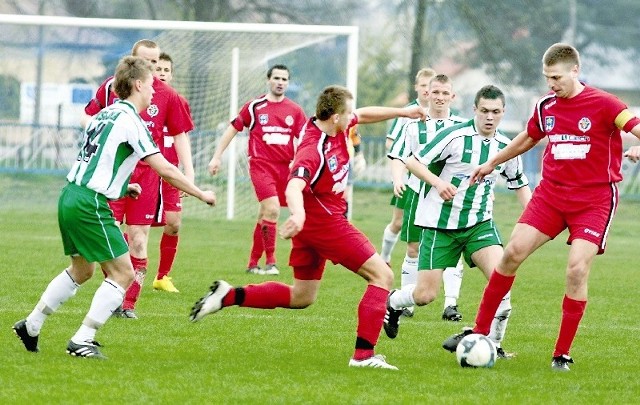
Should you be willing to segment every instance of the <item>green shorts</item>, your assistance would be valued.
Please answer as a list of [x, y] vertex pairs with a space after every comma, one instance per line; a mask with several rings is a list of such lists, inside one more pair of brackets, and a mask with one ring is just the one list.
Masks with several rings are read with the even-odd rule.
[[394, 193], [389, 204], [399, 209], [404, 210], [407, 193], [405, 192], [402, 197], [396, 197]]
[[415, 225], [415, 217], [419, 198], [419, 194], [408, 187], [403, 194], [405, 201], [401, 232], [400, 237], [402, 241], [410, 243], [415, 242], [420, 242], [423, 228], [419, 227]]
[[104, 195], [99, 194], [85, 187], [69, 183], [62, 190], [58, 204], [58, 221], [65, 255], [74, 256], [79, 255], [83, 257], [89, 262], [102, 262], [114, 259], [128, 252], [128, 246], [120, 229], [116, 224], [111, 210]]
[[471, 260], [471, 255], [475, 252], [485, 247], [489, 246], [498, 245], [502, 246], [500, 235], [492, 220], [488, 220], [477, 224], [469, 228], [457, 230], [451, 230], [424, 228], [420, 244], [419, 257], [419, 270], [443, 269], [456, 266], [461, 254], [463, 254], [465, 260], [470, 267], [475, 267], [475, 263]]

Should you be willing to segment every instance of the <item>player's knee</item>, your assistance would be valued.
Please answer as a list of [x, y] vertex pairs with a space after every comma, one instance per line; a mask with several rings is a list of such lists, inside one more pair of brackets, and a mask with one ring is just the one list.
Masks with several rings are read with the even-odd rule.
[[413, 293], [414, 301], [416, 305], [421, 306], [427, 305], [434, 301], [438, 293], [429, 289], [422, 289], [416, 288]]
[[316, 299], [316, 295], [307, 293], [300, 294], [293, 291], [290, 307], [292, 309], [303, 309], [308, 307], [314, 303]]
[[180, 220], [174, 223], [168, 223], [166, 224], [164, 229], [164, 233], [169, 235], [174, 236], [178, 235], [180, 230], [181, 224]]

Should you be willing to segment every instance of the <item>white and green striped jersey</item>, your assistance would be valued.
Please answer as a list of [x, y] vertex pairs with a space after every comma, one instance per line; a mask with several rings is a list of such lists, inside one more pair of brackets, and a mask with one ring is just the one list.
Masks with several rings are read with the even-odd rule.
[[[401, 132], [404, 125], [405, 124], [412, 119], [404, 117], [398, 117], [393, 120], [390, 128], [387, 134], [386, 138], [395, 141]], [[416, 99], [406, 105], [405, 107], [411, 107], [419, 104], [418, 100]], [[426, 108], [425, 111], [426, 113]]]
[[[393, 143], [387, 155], [389, 159], [399, 159], [404, 163], [411, 155], [415, 155], [427, 144], [433, 139], [439, 130], [468, 121], [467, 119], [460, 117], [449, 112], [448, 117], [443, 119], [435, 119], [428, 117], [425, 121], [417, 119], [408, 120], [404, 125], [400, 133]], [[405, 184], [417, 193], [420, 191], [421, 180], [414, 175], [409, 173]]]
[[131, 175], [138, 161], [152, 154], [160, 152], [145, 124], [138, 114], [133, 104], [126, 101], [120, 101], [100, 111], [85, 128], [82, 146], [76, 160], [67, 177], [68, 182], [82, 186], [104, 195], [110, 199], [116, 199], [124, 196]]
[[520, 155], [497, 166], [495, 170], [478, 183], [470, 184], [469, 179], [475, 168], [489, 160], [509, 143], [511, 140], [497, 131], [492, 138], [478, 134], [473, 120], [453, 126], [438, 132], [432, 142], [427, 145], [415, 156], [421, 163], [427, 165], [430, 171], [457, 187], [457, 192], [453, 200], [445, 202], [439, 195], [435, 187], [425, 184], [420, 196], [417, 208], [415, 224], [422, 227], [441, 229], [464, 229], [492, 218], [493, 198], [493, 191], [499, 174], [506, 178], [508, 189], [517, 189], [528, 185], [528, 180], [524, 174]]

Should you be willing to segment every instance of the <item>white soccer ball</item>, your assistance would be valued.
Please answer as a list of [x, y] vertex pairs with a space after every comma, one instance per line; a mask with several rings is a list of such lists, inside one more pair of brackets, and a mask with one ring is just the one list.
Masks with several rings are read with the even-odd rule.
[[479, 334], [469, 334], [462, 339], [458, 345], [456, 351], [457, 362], [463, 367], [484, 367], [488, 368], [493, 366], [497, 357], [497, 352], [496, 347], [492, 341], [486, 336]]

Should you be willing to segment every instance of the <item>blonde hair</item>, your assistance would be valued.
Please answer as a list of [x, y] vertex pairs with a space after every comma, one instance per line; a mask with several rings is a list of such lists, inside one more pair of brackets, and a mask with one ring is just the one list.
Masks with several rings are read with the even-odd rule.
[[564, 43], [556, 43], [548, 48], [544, 54], [542, 60], [543, 64], [547, 66], [552, 66], [558, 63], [568, 63], [568, 64], [580, 66], [580, 58], [579, 53], [576, 48], [568, 44]]
[[415, 77], [415, 83], [417, 84], [419, 80], [419, 79], [424, 77], [430, 79], [436, 76], [436, 73], [434, 69], [430, 68], [421, 68], [417, 73]]
[[147, 39], [143, 39], [138, 41], [133, 45], [131, 52], [132, 57], [133, 56], [137, 56], [137, 52], [140, 47], [150, 48], [154, 49], [159, 47], [158, 46], [154, 41]]

